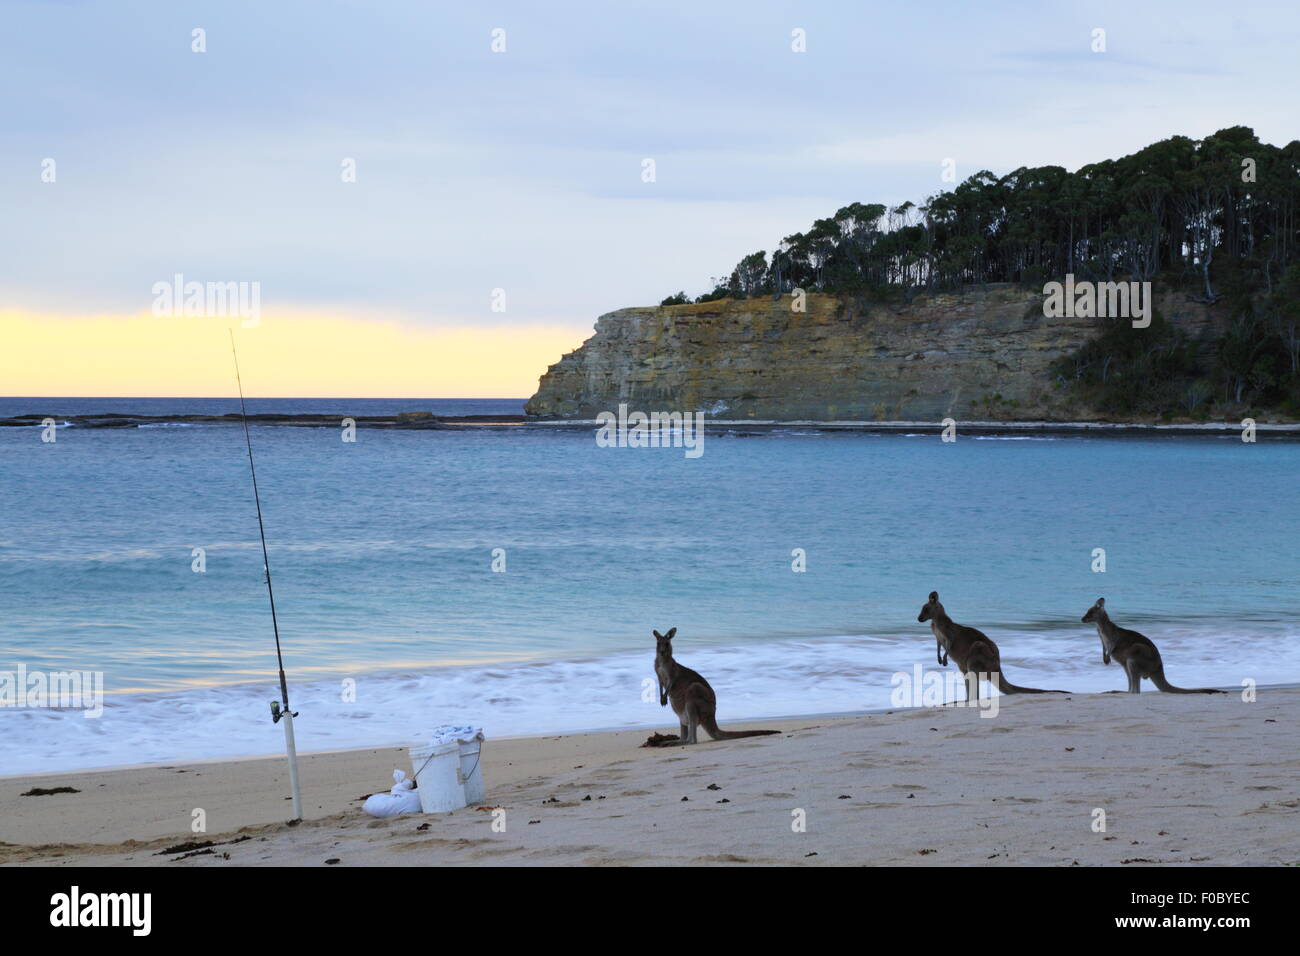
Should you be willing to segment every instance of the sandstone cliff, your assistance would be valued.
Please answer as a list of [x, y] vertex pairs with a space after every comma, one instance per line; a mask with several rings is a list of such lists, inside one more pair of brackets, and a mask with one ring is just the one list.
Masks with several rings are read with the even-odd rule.
[[[1073, 351], [1096, 334], [1096, 319], [1043, 317], [1042, 293], [1005, 286], [919, 297], [906, 305], [861, 305], [822, 295], [808, 295], [806, 313], [792, 312], [790, 297], [718, 301], [677, 306], [622, 309], [599, 317], [592, 338], [549, 368], [525, 410], [532, 416], [588, 419], [625, 401], [634, 410], [704, 410], [719, 420], [938, 420], [944, 417], [1065, 420], [1097, 417], [1069, 401], [1048, 370], [1054, 359]], [[1213, 319], [1206, 307], [1181, 296], [1157, 294], [1156, 306], [1167, 318], [1193, 335]]]

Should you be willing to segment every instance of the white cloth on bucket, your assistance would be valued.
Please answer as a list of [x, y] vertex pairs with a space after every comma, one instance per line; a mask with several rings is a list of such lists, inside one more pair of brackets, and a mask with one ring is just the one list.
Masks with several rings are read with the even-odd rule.
[[484, 740], [484, 734], [481, 728], [470, 725], [443, 725], [434, 729], [428, 745], [431, 749], [451, 743], [466, 743]]
[[372, 816], [383, 818], [409, 813], [420, 813], [422, 809], [419, 795], [414, 788], [414, 781], [406, 779], [406, 773], [401, 770], [393, 770], [394, 788], [388, 793], [376, 793], [367, 798], [362, 809]]

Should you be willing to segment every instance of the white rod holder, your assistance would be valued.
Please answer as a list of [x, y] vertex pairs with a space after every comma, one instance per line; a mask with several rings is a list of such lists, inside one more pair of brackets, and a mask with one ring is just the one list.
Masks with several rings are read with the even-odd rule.
[[289, 765], [290, 784], [292, 797], [294, 820], [301, 820], [303, 816], [299, 782], [295, 741], [293, 729], [293, 715], [286, 709], [282, 719], [284, 726], [286, 749]]

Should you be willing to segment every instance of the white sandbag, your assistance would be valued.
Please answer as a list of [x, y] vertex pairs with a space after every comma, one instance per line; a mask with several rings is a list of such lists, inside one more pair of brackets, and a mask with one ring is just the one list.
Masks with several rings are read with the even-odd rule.
[[407, 779], [405, 772], [399, 769], [393, 772], [394, 786], [389, 793], [376, 793], [367, 798], [362, 809], [367, 813], [375, 817], [384, 818], [410, 813], [418, 813], [422, 811], [420, 797], [414, 786], [414, 782]]

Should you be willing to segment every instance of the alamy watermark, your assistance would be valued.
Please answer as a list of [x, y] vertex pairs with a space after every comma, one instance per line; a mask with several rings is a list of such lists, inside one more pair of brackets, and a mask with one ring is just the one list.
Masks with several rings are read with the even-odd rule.
[[[980, 717], [996, 717], [999, 711], [998, 696], [991, 694], [982, 696], [977, 688], [983, 683], [998, 684], [998, 673], [973, 672], [964, 676], [955, 671], [925, 671], [921, 664], [915, 664], [911, 673], [900, 671], [891, 676], [890, 706], [900, 709], [910, 707], [938, 707], [950, 703], [955, 706], [975, 707], [981, 710]], [[964, 684], [966, 693], [965, 699], [958, 699], [957, 688]]]
[[104, 675], [102, 671], [77, 671], [57, 672], [29, 671], [25, 664], [19, 663], [17, 671], [0, 671], [0, 707], [27, 708], [60, 708], [85, 710], [84, 717], [91, 720], [103, 715]]
[[685, 448], [685, 458], [698, 458], [703, 454], [705, 413], [701, 411], [691, 412], [629, 412], [626, 402], [618, 406], [618, 413], [606, 411], [598, 414], [596, 420], [599, 425], [596, 434], [597, 447], [641, 448], [652, 447]]
[[241, 328], [256, 328], [260, 323], [260, 281], [199, 282], [185, 280], [183, 274], [176, 273], [170, 282], [160, 281], [153, 284], [151, 291], [154, 297], [152, 309], [154, 317], [228, 317], [241, 319]]
[[1152, 300], [1151, 281], [1109, 282], [1076, 281], [1072, 273], [1066, 275], [1064, 283], [1055, 281], [1047, 282], [1043, 288], [1044, 299], [1043, 313], [1046, 318], [1075, 317], [1096, 317], [1131, 318], [1133, 329], [1150, 327], [1152, 315]]
[[135, 937], [149, 936], [151, 932], [152, 894], [147, 892], [81, 892], [79, 885], [72, 885], [67, 893], [57, 893], [50, 897], [51, 910], [49, 920], [51, 926], [64, 928], [87, 927], [129, 927]]

